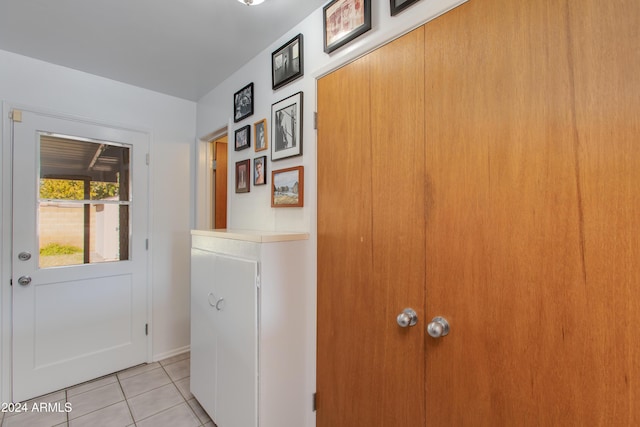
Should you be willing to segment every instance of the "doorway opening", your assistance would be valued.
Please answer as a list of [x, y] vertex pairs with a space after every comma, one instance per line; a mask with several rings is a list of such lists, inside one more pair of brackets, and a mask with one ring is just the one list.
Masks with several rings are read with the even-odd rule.
[[211, 203], [210, 207], [212, 228], [217, 229], [226, 229], [227, 225], [227, 190], [228, 176], [227, 157], [228, 138], [226, 134], [210, 142], [210, 147], [209, 151], [211, 158], [209, 162], [211, 172], [210, 177], [211, 181], [210, 186], [212, 190]]

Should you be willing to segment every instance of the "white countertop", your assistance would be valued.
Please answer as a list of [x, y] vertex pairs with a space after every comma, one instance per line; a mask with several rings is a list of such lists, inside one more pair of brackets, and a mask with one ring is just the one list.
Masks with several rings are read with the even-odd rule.
[[309, 240], [309, 233], [299, 232], [264, 231], [254, 230], [220, 229], [214, 229], [212, 230], [191, 230], [191, 234], [194, 235], [214, 237], [235, 240], [263, 243], [288, 241], [305, 240]]

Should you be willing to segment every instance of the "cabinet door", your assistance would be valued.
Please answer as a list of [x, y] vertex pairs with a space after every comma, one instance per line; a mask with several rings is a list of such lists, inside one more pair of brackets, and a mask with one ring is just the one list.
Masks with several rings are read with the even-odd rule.
[[256, 285], [257, 269], [257, 261], [218, 256], [216, 261], [215, 282], [215, 292], [218, 299], [215, 316], [217, 340], [217, 359], [218, 363], [215, 420], [217, 424], [226, 427], [245, 427], [257, 425], [258, 401], [257, 397], [258, 383], [257, 379], [258, 359], [258, 289]]
[[209, 415], [213, 418], [215, 411], [217, 372], [217, 334], [214, 327], [215, 306], [210, 305], [210, 301], [215, 304], [215, 300], [209, 294], [213, 292], [216, 257], [214, 253], [192, 248], [191, 257], [191, 373], [190, 388], [192, 393]]
[[229, 427], [248, 427], [257, 425], [258, 403], [257, 393], [258, 345], [258, 289], [256, 285], [257, 261], [233, 258], [197, 249], [192, 249], [191, 330], [191, 391], [201, 405], [218, 425]]

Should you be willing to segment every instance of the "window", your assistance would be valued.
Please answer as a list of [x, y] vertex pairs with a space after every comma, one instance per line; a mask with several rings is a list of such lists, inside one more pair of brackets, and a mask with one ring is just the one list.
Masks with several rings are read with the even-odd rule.
[[39, 266], [43, 268], [116, 261], [129, 259], [131, 186], [130, 177], [130, 146], [100, 141], [82, 140], [57, 135], [41, 134], [40, 139], [40, 165], [38, 206]]

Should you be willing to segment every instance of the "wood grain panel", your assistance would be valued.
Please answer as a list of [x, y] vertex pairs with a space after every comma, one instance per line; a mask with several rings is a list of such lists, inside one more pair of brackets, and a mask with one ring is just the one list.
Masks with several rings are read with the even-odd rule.
[[[425, 376], [424, 354], [426, 318], [424, 309], [425, 303], [425, 157], [424, 130], [424, 60], [423, 56], [424, 30], [420, 28], [368, 55], [371, 62], [371, 135], [372, 159], [373, 253], [374, 276], [372, 284], [376, 294], [375, 322], [370, 325], [378, 331], [378, 351], [383, 353], [374, 357], [379, 360], [378, 371], [382, 381], [379, 402], [393, 402], [393, 406], [386, 404], [378, 426], [424, 425], [425, 405], [423, 384]], [[407, 306], [418, 312], [419, 322], [415, 327], [402, 329], [397, 325], [396, 318]]]
[[318, 80], [318, 246], [317, 421], [318, 427], [348, 427], [356, 425], [376, 425], [382, 409], [377, 403], [381, 385], [374, 350], [379, 332], [369, 326], [376, 309], [376, 292], [372, 285], [372, 250], [371, 153], [369, 118], [369, 60], [364, 58]]
[[[422, 107], [424, 90], [423, 29], [410, 34], [318, 81], [318, 205], [318, 403], [317, 426], [330, 427], [420, 425], [424, 424], [424, 306], [425, 294], [424, 193], [424, 111]], [[414, 308], [421, 318], [419, 326], [403, 329], [396, 324], [396, 316], [408, 307]]]
[[594, 332], [584, 334], [589, 353], [583, 357], [594, 361], [581, 380], [583, 388], [579, 395], [595, 406], [591, 414], [593, 425], [640, 425], [640, 347], [640, 256], [640, 48], [640, 3], [628, 1], [605, 2], [588, 0], [571, 3], [565, 17], [569, 25], [570, 61], [573, 73], [576, 168], [580, 197], [584, 285], [586, 308], [584, 327]]
[[629, 73], [638, 69], [638, 2], [579, 2], [486, 0], [467, 4], [426, 25], [426, 70], [427, 164], [431, 202], [427, 230], [428, 313], [445, 315], [451, 321], [452, 335], [428, 343], [427, 417], [429, 425], [520, 426], [537, 425], [638, 425], [637, 409], [640, 335], [631, 325], [638, 324], [640, 292], [638, 285], [638, 212], [640, 201], [638, 166], [638, 77]]

